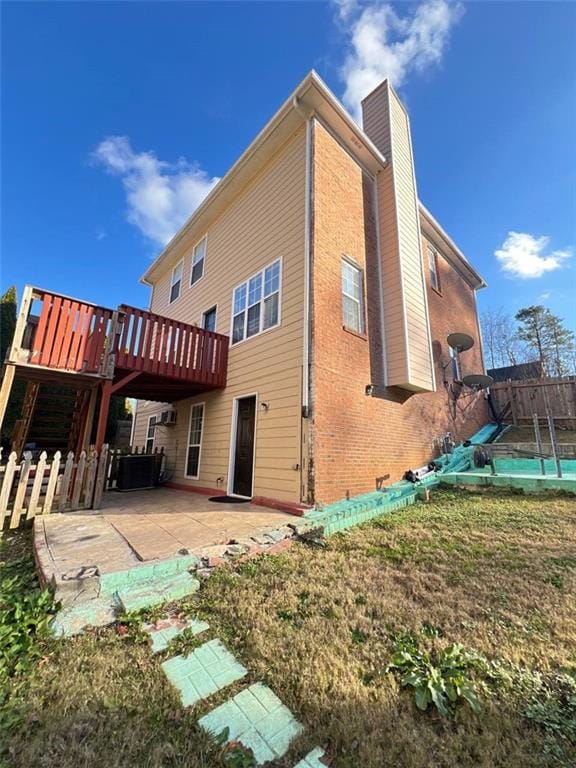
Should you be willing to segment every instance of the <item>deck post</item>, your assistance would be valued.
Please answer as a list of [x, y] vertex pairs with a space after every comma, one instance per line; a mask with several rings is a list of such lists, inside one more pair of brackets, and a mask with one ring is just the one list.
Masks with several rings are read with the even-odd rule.
[[100, 452], [104, 443], [107, 420], [109, 409], [112, 386], [112, 379], [107, 379], [101, 383], [101, 393], [100, 408], [95, 446], [96, 451]]
[[6, 410], [12, 387], [15, 373], [15, 366], [10, 364], [6, 363], [4, 367], [4, 371], [2, 381], [0, 387], [0, 430], [1, 430], [5, 416]]
[[80, 429], [80, 432], [76, 449], [76, 455], [79, 455], [82, 450], [88, 452], [94, 419], [98, 390], [98, 386], [93, 386], [90, 392], [89, 400], [84, 419]]

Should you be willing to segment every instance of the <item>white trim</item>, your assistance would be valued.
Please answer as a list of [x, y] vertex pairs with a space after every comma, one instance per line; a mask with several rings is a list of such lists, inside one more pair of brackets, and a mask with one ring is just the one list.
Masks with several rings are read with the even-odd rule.
[[202, 327], [205, 331], [204, 322], [205, 315], [209, 312], [213, 310], [216, 310], [216, 319], [215, 330], [212, 332], [217, 332], [216, 329], [218, 326], [218, 304], [216, 303], [212, 305], [209, 308], [201, 313], [201, 318]]
[[[254, 484], [256, 464], [256, 450], [257, 434], [259, 397], [258, 392], [254, 392], [241, 395], [233, 398], [232, 409], [232, 417], [229, 456], [227, 488], [227, 495], [242, 498], [251, 498], [254, 494]], [[254, 433], [253, 450], [252, 483], [252, 496], [246, 497], [233, 493], [234, 479], [234, 469], [236, 454], [237, 421], [238, 415], [238, 400], [255, 397]]]
[[[281, 326], [282, 318], [283, 269], [283, 257], [280, 256], [271, 262], [255, 272], [244, 280], [236, 284], [232, 289], [230, 331], [229, 335], [230, 343], [230, 348], [235, 348], [248, 341]], [[278, 320], [276, 324], [260, 331], [250, 336], [246, 335], [248, 316], [248, 289], [250, 280], [262, 273], [262, 279], [261, 314], [260, 319], [262, 325], [264, 304], [264, 272], [278, 262], [280, 264], [279, 271], [278, 304]], [[246, 301], [244, 329], [244, 337], [237, 342], [233, 342], [234, 313], [234, 295], [237, 289], [246, 283]]]
[[305, 169], [305, 191], [304, 276], [304, 307], [303, 330], [303, 378], [302, 407], [307, 408], [309, 403], [310, 370], [309, 372], [310, 358], [311, 312], [310, 301], [311, 293], [310, 289], [311, 271], [311, 220], [312, 198], [312, 164], [313, 142], [313, 116], [306, 123], [306, 146]]
[[[182, 293], [182, 288], [184, 276], [184, 258], [181, 258], [175, 265], [172, 270], [171, 275], [169, 290], [168, 301], [169, 306], [174, 303], [181, 297]], [[180, 265], [182, 266], [182, 270], [179, 281], [180, 285], [178, 295], [172, 300], [172, 290], [176, 283], [174, 281], [174, 274]]]
[[384, 295], [382, 265], [381, 261], [382, 259], [380, 228], [379, 203], [378, 186], [378, 178], [376, 177], [373, 182], [374, 190], [374, 199], [373, 210], [376, 232], [377, 272], [378, 277], [380, 300], [380, 309], [379, 313], [380, 317], [382, 353], [382, 383], [386, 385], [387, 379], [387, 365], [386, 354], [387, 354], [386, 343], [384, 301]]
[[[205, 275], [205, 271], [207, 251], [207, 243], [208, 235], [207, 233], [198, 240], [192, 248], [190, 252], [190, 268], [189, 289], [195, 286], [202, 280]], [[202, 261], [203, 261], [202, 274], [198, 280], [193, 283], [192, 282], [193, 266], [194, 266], [193, 262], [195, 249], [199, 246], [202, 241], [205, 241], [204, 254]]]
[[[186, 445], [186, 452], [184, 470], [184, 477], [188, 479], [198, 480], [200, 476], [201, 459], [203, 439], [204, 434], [205, 414], [206, 409], [204, 400], [199, 402], [191, 402], [190, 407]], [[190, 439], [190, 433], [192, 418], [192, 414], [194, 407], [202, 405], [202, 421], [199, 447], [198, 460], [198, 467], [196, 476], [187, 474], [189, 451], [191, 446]]]

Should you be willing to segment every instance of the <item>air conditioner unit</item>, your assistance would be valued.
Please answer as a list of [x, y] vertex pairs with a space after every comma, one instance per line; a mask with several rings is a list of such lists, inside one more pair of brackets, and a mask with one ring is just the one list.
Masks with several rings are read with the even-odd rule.
[[160, 423], [165, 426], [170, 426], [176, 424], [176, 411], [172, 410], [168, 410], [161, 412]]
[[157, 466], [157, 457], [152, 454], [142, 454], [138, 455], [131, 455], [121, 456], [118, 462], [117, 490], [121, 491], [138, 490], [153, 488], [156, 484]]

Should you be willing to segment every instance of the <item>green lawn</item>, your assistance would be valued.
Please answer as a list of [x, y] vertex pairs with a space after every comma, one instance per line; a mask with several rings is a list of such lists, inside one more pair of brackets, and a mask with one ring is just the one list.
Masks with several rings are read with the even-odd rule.
[[[180, 602], [179, 609], [199, 614], [211, 623], [207, 638], [219, 636], [249, 669], [249, 682], [264, 680], [307, 728], [289, 757], [276, 765], [288, 768], [310, 747], [327, 744], [333, 768], [361, 768], [445, 766], [573, 766], [576, 762], [576, 500], [568, 497], [531, 497], [513, 494], [444, 491], [433, 493], [430, 503], [421, 503], [347, 533], [332, 536], [323, 547], [296, 545], [283, 555], [251, 561], [235, 570], [220, 569], [191, 600]], [[213, 767], [224, 765], [220, 750], [194, 726], [198, 716], [235, 691], [234, 687], [194, 710], [183, 711], [133, 621], [125, 635], [112, 628], [62, 642], [39, 640], [21, 691], [4, 705], [2, 722], [10, 729], [10, 751], [3, 756], [8, 765], [40, 768]], [[463, 700], [442, 716], [432, 703], [425, 712], [417, 708], [413, 688], [402, 685], [399, 670], [386, 671], [396, 652], [403, 649], [409, 660], [436, 663], [453, 643], [462, 644], [464, 657], [473, 659], [462, 673], [481, 703], [478, 714]], [[2, 556], [6, 563], [29, 545], [26, 534], [6, 539]]]

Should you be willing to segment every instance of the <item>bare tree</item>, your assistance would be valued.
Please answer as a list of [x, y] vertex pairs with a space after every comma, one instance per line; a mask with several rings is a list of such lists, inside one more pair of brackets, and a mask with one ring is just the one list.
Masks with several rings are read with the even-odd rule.
[[493, 368], [514, 365], [528, 361], [530, 357], [529, 351], [524, 343], [517, 335], [513, 319], [503, 311], [503, 307], [496, 310], [490, 309], [483, 312], [480, 319], [484, 351], [488, 367]]

